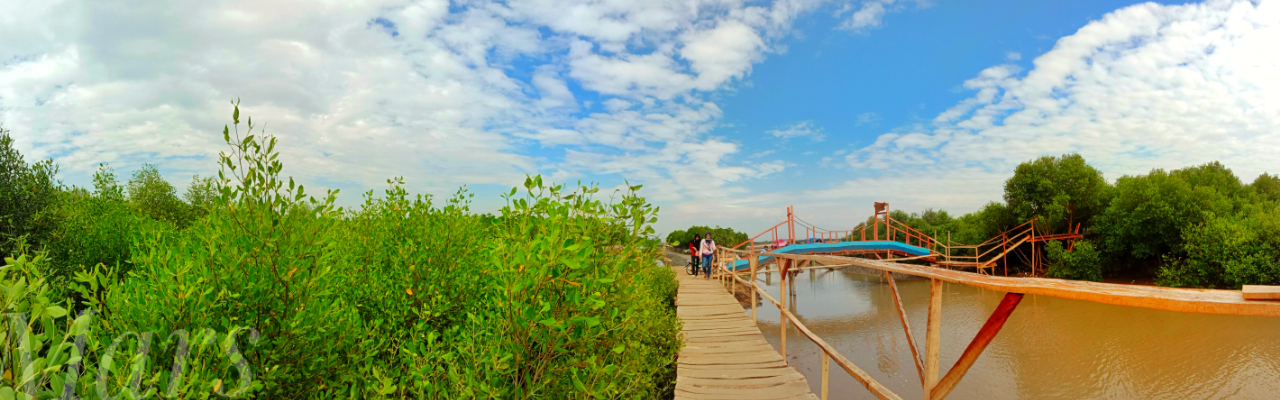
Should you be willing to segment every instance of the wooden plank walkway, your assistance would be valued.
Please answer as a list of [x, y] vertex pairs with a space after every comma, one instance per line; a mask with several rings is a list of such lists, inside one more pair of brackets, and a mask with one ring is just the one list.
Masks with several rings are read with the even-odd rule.
[[680, 265], [676, 270], [679, 286], [676, 303], [678, 316], [682, 319], [685, 346], [679, 351], [675, 399], [751, 400], [817, 399], [804, 376], [788, 365], [766, 340], [747, 312], [717, 280], [689, 276]]

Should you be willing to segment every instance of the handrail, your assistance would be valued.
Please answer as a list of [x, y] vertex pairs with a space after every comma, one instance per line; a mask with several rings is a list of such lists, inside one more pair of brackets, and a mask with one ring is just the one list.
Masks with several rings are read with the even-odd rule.
[[994, 291], [1041, 295], [1109, 304], [1183, 312], [1231, 315], [1244, 315], [1280, 317], [1280, 302], [1245, 300], [1241, 291], [1209, 289], [1186, 289], [1116, 284], [1048, 278], [1021, 278], [993, 276], [947, 269], [850, 257], [826, 255], [805, 255], [769, 252], [761, 255], [790, 260], [810, 260], [828, 263], [849, 263], [878, 270], [940, 280]]
[[738, 244], [731, 247], [735, 249], [745, 244], [753, 241], [757, 238], [787, 223], [789, 221], [784, 221], [777, 224], [772, 227], [768, 228], [752, 237]]
[[[820, 348], [824, 357], [821, 399], [827, 399], [828, 370], [825, 366], [827, 356], [864, 386], [869, 391], [878, 398], [884, 400], [901, 400], [901, 397], [897, 395], [881, 384], [863, 370], [858, 367], [850, 360], [845, 357], [836, 349], [822, 339], [803, 324], [796, 315], [787, 310], [778, 300], [759, 288], [754, 275], [750, 282], [727, 270], [724, 261], [716, 264], [721, 276], [727, 275], [732, 278], [735, 283], [739, 282], [752, 288], [753, 293], [758, 293], [764, 298], [770, 301], [780, 312], [780, 316], [784, 324], [789, 320], [795, 325], [796, 329]], [[758, 257], [761, 253], [753, 253], [751, 257]], [[785, 335], [782, 346], [785, 350]]]

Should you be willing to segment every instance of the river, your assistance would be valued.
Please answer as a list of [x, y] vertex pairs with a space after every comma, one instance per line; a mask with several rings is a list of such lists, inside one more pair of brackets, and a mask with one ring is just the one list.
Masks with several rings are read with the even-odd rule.
[[[1280, 318], [1193, 314], [1109, 305], [1028, 294], [1001, 331], [952, 392], [948, 399], [1222, 399], [1280, 399]], [[796, 293], [788, 305], [804, 324], [862, 369], [906, 400], [924, 398], [919, 380], [888, 286], [880, 277], [843, 270], [812, 270], [799, 273], [795, 282]], [[946, 282], [944, 286], [939, 377], [944, 376], [1005, 294]], [[793, 327], [788, 332], [788, 362], [806, 376], [815, 394], [821, 392], [821, 351]], [[922, 353], [926, 322], [929, 286], [927, 279], [898, 280], [903, 303]], [[830, 369], [831, 399], [873, 398], [859, 383], [832, 362]], [[776, 350], [779, 346], [779, 312], [767, 301], [757, 309], [760, 328]], [[761, 276], [762, 286], [777, 299], [780, 287], [779, 275]]]

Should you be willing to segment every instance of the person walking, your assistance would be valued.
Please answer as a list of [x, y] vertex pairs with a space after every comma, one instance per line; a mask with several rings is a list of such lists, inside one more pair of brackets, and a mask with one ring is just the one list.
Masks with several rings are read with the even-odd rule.
[[693, 275], [698, 275], [701, 258], [699, 246], [701, 239], [701, 235], [695, 234], [693, 239], [688, 243], [690, 259], [693, 266]]
[[702, 259], [702, 265], [705, 272], [705, 278], [709, 280], [712, 267], [712, 260], [716, 246], [715, 242], [710, 236], [710, 232], [705, 232], [699, 246], [700, 252]]

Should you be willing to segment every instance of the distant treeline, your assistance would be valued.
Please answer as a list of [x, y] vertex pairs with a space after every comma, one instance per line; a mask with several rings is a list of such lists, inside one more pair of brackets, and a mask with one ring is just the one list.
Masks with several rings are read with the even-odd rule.
[[497, 216], [471, 213], [469, 194], [462, 190], [442, 203], [426, 195], [410, 195], [397, 178], [381, 196], [369, 191], [362, 206], [345, 210], [334, 206], [336, 191], [314, 198], [282, 172], [274, 137], [242, 133], [237, 106], [216, 177], [196, 178], [182, 198], [154, 166], [144, 166], [122, 185], [105, 164], [94, 175], [92, 188], [67, 187], [56, 181], [57, 167], [50, 161], [27, 163], [0, 128], [0, 248], [7, 266], [0, 270], [0, 303], [13, 319], [0, 351], [9, 356], [0, 385], [7, 398], [59, 398], [68, 389], [75, 398], [209, 398], [215, 394], [243, 398], [670, 398], [675, 383], [674, 357], [680, 345], [673, 300], [676, 288], [672, 270], [653, 266], [660, 254], [650, 238], [657, 210], [628, 187], [608, 202], [595, 199], [596, 187], [567, 188], [532, 177], [503, 196], [506, 204]]
[[677, 230], [672, 232], [667, 236], [666, 243], [675, 246], [687, 246], [690, 241], [692, 241], [695, 235], [702, 237], [709, 232], [712, 239], [720, 246], [733, 246], [746, 240], [750, 237], [745, 233], [729, 228], [724, 228], [717, 226], [714, 228], [695, 225], [685, 230]]
[[1061, 243], [1046, 245], [1050, 276], [1101, 281], [1103, 275], [1155, 277], [1158, 284], [1167, 286], [1237, 288], [1245, 284], [1280, 284], [1280, 177], [1264, 173], [1246, 184], [1219, 161], [1170, 171], [1154, 169], [1146, 175], [1122, 176], [1112, 185], [1078, 153], [1057, 157], [1047, 156], [1020, 164], [1004, 185], [1003, 202], [994, 201], [975, 212], [954, 218], [945, 211], [926, 210], [915, 214], [893, 209], [890, 216], [930, 236], [936, 232], [943, 241], [948, 231], [955, 243], [977, 244], [1035, 217], [1040, 231], [1067, 233], [1069, 224], [1080, 224], [1085, 240], [1076, 243], [1072, 252], [1063, 251]]

